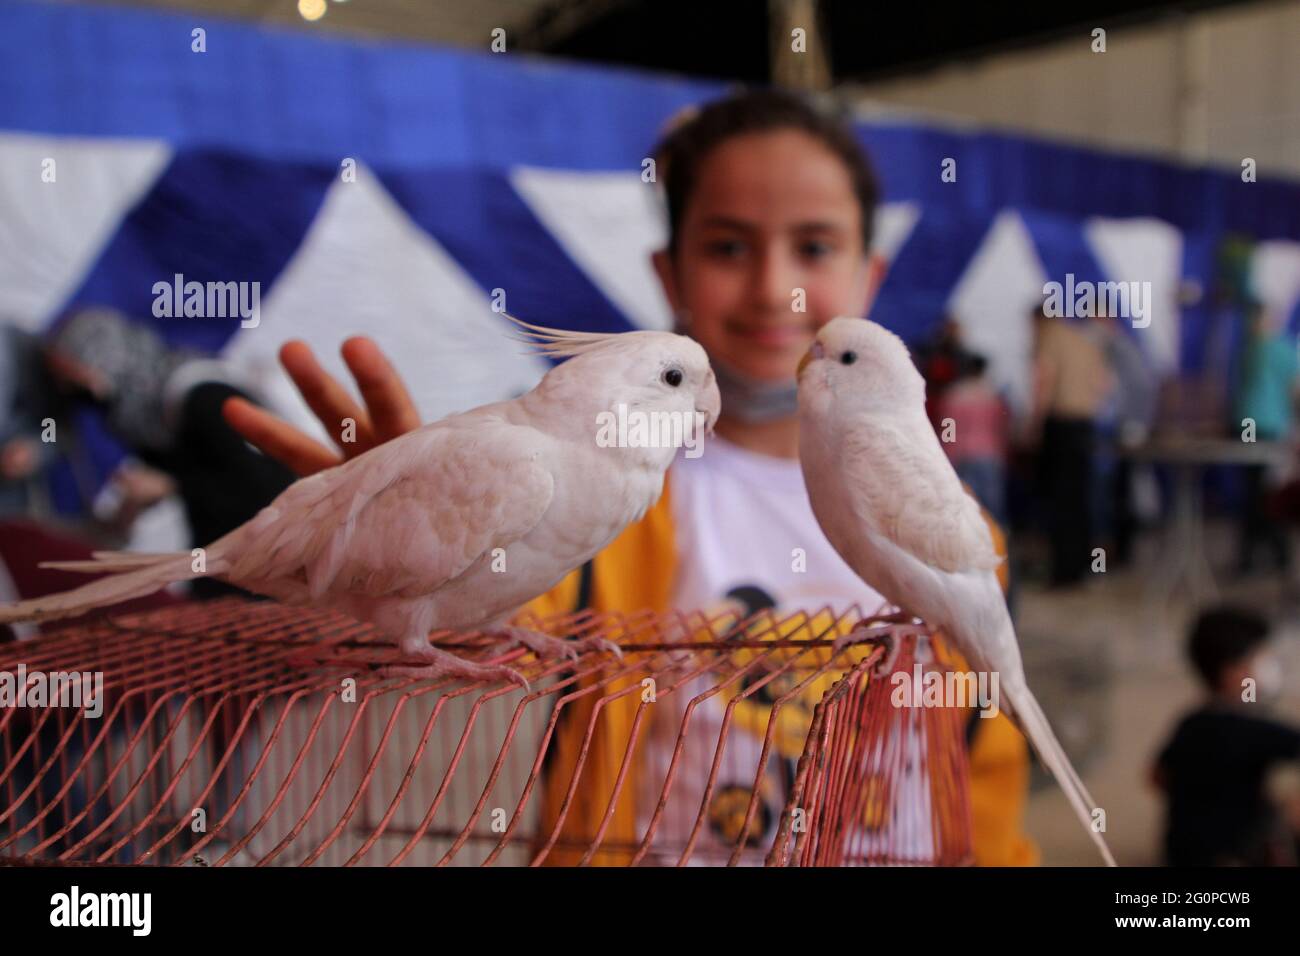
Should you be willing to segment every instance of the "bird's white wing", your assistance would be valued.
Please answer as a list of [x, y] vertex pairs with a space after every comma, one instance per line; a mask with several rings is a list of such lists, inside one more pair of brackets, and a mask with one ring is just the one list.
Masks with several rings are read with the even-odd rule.
[[844, 479], [853, 511], [867, 526], [928, 565], [949, 572], [995, 569], [1002, 561], [994, 546], [991, 534], [975, 499], [965, 491], [927, 421], [903, 422], [863, 416], [847, 423], [842, 450]]
[[451, 425], [447, 420], [397, 438], [345, 464], [296, 483], [245, 526], [223, 540], [222, 555], [232, 562], [226, 578], [257, 589], [257, 582], [271, 579], [292, 580], [306, 586], [310, 598], [346, 593], [374, 597], [414, 597], [430, 593], [465, 572], [480, 558], [521, 538], [539, 522], [552, 501], [555, 480], [545, 462], [546, 438], [532, 428], [481, 418], [471, 424]]

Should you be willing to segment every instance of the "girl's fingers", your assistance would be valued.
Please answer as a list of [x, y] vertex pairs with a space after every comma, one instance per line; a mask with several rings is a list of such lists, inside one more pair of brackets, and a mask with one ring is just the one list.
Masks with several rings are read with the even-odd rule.
[[[280, 360], [304, 399], [325, 428], [333, 441], [348, 459], [373, 446], [371, 422], [367, 413], [358, 406], [344, 388], [320, 366], [310, 348], [300, 340], [291, 340], [280, 348]], [[353, 441], [344, 441], [345, 419], [350, 419], [355, 423]]]
[[317, 442], [286, 422], [242, 398], [230, 397], [223, 404], [222, 413], [227, 424], [246, 440], [269, 456], [279, 461], [299, 476], [306, 476], [336, 465], [342, 461], [338, 454]]
[[420, 427], [419, 414], [401, 378], [375, 342], [369, 338], [357, 336], [346, 340], [341, 348], [342, 356], [358, 386], [366, 404], [372, 426], [371, 430], [375, 443], [381, 443]]
[[[344, 343], [342, 355], [366, 402], [367, 410], [360, 408], [340, 383], [321, 367], [308, 345], [296, 339], [281, 346], [280, 361], [304, 399], [342, 452], [343, 457], [269, 412], [243, 399], [231, 398], [222, 406], [225, 419], [242, 437], [301, 476], [312, 474], [351, 458], [387, 440], [419, 427], [419, 416], [404, 384], [378, 346], [368, 338], [354, 337]], [[351, 441], [345, 441], [345, 419], [355, 422]]]

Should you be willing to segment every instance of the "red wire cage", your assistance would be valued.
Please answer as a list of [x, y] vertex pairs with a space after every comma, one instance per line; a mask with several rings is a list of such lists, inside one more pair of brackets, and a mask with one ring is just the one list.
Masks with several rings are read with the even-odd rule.
[[[612, 863], [634, 865], [954, 865], [972, 862], [963, 708], [894, 706], [890, 682], [872, 676], [884, 648], [869, 642], [835, 652], [833, 639], [856, 625], [883, 635], [897, 619], [863, 617], [859, 610], [788, 615], [579, 614], [537, 622], [548, 633], [612, 638], [624, 654], [585, 653], [577, 660], [541, 660], [518, 648], [500, 659], [524, 672], [532, 687], [379, 675], [398, 653], [369, 627], [332, 613], [226, 598], [133, 614], [105, 614], [0, 648], [0, 675], [47, 689], [46, 700], [0, 708], [0, 861], [12, 864], [303, 865], [523, 865]], [[895, 671], [943, 667], [949, 651], [934, 635], [901, 641]], [[434, 634], [434, 643], [473, 656], [491, 644], [483, 635]], [[80, 673], [84, 691], [102, 674], [102, 691], [93, 707], [68, 695]]]

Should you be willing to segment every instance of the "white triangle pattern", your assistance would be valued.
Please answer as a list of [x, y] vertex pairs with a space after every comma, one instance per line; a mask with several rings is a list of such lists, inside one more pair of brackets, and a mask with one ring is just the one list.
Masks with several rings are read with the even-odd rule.
[[1289, 319], [1300, 299], [1300, 243], [1283, 240], [1271, 240], [1257, 244], [1255, 249], [1251, 270], [1252, 293], [1265, 307], [1272, 321], [1279, 327]]
[[[0, 280], [0, 316], [34, 332], [44, 328], [65, 299], [72, 293], [119, 227], [126, 214], [155, 183], [171, 157], [171, 148], [159, 141], [73, 138], [0, 131]], [[53, 170], [53, 182], [42, 181], [45, 169]]]
[[1085, 222], [1085, 236], [1109, 281], [1149, 283], [1150, 301], [1144, 302], [1149, 313], [1141, 317], [1129, 317], [1153, 367], [1158, 373], [1170, 373], [1177, 369], [1179, 359], [1181, 318], [1178, 303], [1182, 269], [1182, 237], [1180, 231], [1165, 221], [1149, 218], [1110, 219], [1094, 218]]
[[338, 350], [345, 338], [362, 333], [374, 339], [391, 359], [426, 422], [485, 403], [512, 397], [534, 386], [550, 365], [508, 337], [510, 322], [491, 310], [488, 297], [436, 241], [410, 219], [368, 168], [358, 166], [356, 182], [335, 181], [297, 252], [263, 299], [259, 326], [239, 330], [224, 354], [257, 383], [265, 400], [296, 424], [323, 439], [325, 433], [278, 364], [278, 350], [284, 342], [295, 337], [308, 342], [325, 368], [357, 394]]
[[1027, 411], [1031, 400], [1033, 331], [1030, 311], [1042, 298], [1042, 290], [1047, 277], [1028, 230], [1019, 214], [1008, 209], [996, 217], [950, 296], [948, 304], [949, 312], [960, 324], [965, 345], [988, 359], [990, 380], [1003, 389], [1012, 408], [1019, 414]]
[[897, 202], [880, 205], [876, 210], [872, 246], [872, 252], [883, 257], [887, 262], [891, 262], [896, 258], [899, 251], [909, 238], [920, 216], [920, 207], [914, 202]]
[[651, 264], [651, 254], [665, 246], [667, 235], [664, 221], [656, 212], [653, 184], [644, 183], [637, 173], [593, 173], [519, 167], [511, 172], [511, 185], [594, 285], [638, 328], [666, 330], [671, 327], [671, 310]]

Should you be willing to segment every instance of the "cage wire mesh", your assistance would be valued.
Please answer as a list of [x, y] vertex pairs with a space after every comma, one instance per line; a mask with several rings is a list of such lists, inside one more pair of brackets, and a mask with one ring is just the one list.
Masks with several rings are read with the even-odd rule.
[[[0, 707], [0, 860], [10, 863], [205, 865], [864, 865], [954, 865], [972, 861], [963, 707], [895, 707], [889, 681], [871, 675], [885, 648], [873, 641], [833, 651], [834, 639], [858, 625], [877, 635], [895, 630], [899, 618], [864, 617], [858, 609], [738, 618], [728, 614], [578, 614], [531, 623], [547, 633], [606, 637], [620, 644], [624, 657], [587, 652], [577, 660], [541, 660], [519, 648], [497, 659], [524, 672], [532, 687], [379, 676], [378, 666], [397, 662], [399, 652], [368, 626], [329, 612], [228, 598], [136, 614], [102, 615], [0, 648], [0, 674], [44, 675], [52, 688], [59, 674], [103, 674], [102, 715], [69, 706]], [[949, 667], [952, 653], [939, 637], [901, 638], [894, 672]], [[474, 656], [490, 647], [490, 637], [438, 632], [433, 643]]]

